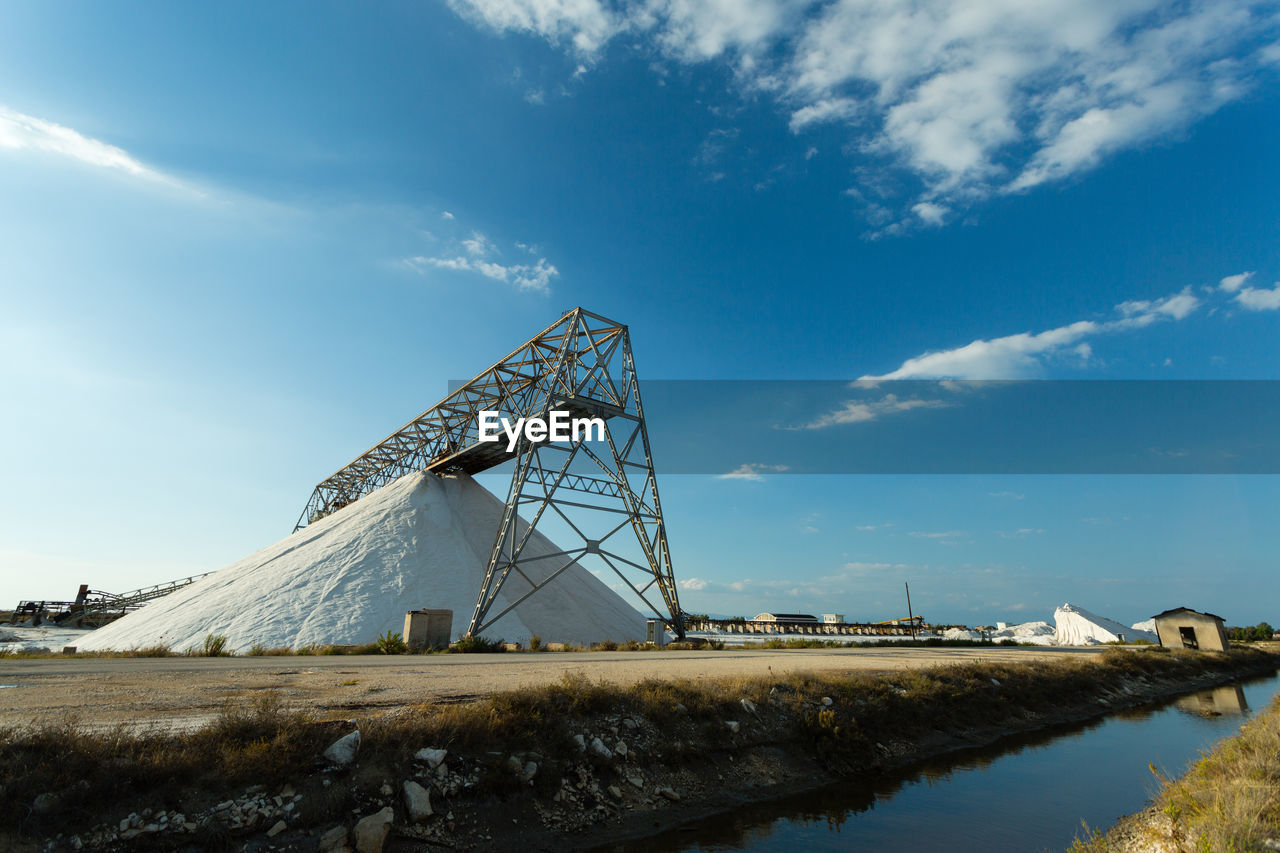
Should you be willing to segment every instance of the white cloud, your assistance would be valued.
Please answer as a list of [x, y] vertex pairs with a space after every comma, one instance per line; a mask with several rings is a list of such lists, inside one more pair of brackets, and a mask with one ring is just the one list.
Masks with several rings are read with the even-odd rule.
[[858, 102], [849, 98], [830, 98], [806, 105], [792, 112], [789, 124], [790, 130], [794, 133], [798, 133], [810, 126], [833, 121], [850, 119], [857, 113], [859, 106]]
[[596, 0], [450, 0], [451, 7], [465, 16], [482, 23], [497, 31], [517, 31], [541, 36], [554, 43], [568, 42], [577, 53], [592, 54], [621, 29], [623, 22]]
[[931, 226], [940, 226], [944, 224], [944, 219], [949, 210], [947, 207], [930, 202], [923, 201], [912, 206], [912, 210], [924, 224]]
[[862, 377], [871, 381], [914, 379], [1020, 379], [1042, 375], [1047, 361], [1072, 355], [1087, 362], [1094, 353], [1086, 338], [1141, 328], [1160, 321], [1175, 321], [1184, 319], [1200, 307], [1201, 301], [1187, 289], [1159, 299], [1127, 301], [1116, 306], [1119, 317], [1108, 321], [1085, 320], [1037, 333], [1020, 333], [992, 339], [979, 339], [957, 348], [926, 353], [906, 360], [899, 368], [884, 375]]
[[455, 215], [448, 211], [442, 211], [441, 218], [445, 220], [455, 220]]
[[1277, 282], [1274, 288], [1270, 289], [1244, 287], [1234, 294], [1234, 301], [1246, 310], [1255, 311], [1280, 310], [1280, 282]]
[[772, 465], [760, 463], [746, 463], [733, 470], [717, 476], [717, 479], [726, 479], [756, 481], [763, 481], [765, 473], [780, 473], [789, 470], [789, 466], [783, 465]]
[[558, 270], [543, 258], [539, 258], [535, 264], [504, 265], [474, 257], [431, 257], [417, 256], [405, 259], [404, 263], [408, 268], [421, 273], [428, 267], [463, 272], [475, 272], [494, 280], [513, 284], [517, 289], [527, 292], [550, 293], [550, 280], [559, 275]]
[[924, 408], [944, 408], [951, 405], [944, 401], [932, 399], [902, 399], [894, 394], [888, 394], [877, 400], [848, 400], [839, 408], [823, 415], [799, 428], [804, 429], [822, 429], [835, 426], [873, 421], [883, 416]]
[[0, 104], [0, 150], [45, 152], [69, 158], [93, 166], [118, 171], [136, 177], [177, 187], [182, 186], [178, 181], [142, 163], [122, 149], [99, 140], [87, 137], [68, 127], [17, 112]]
[[462, 241], [462, 245], [468, 254], [474, 257], [483, 257], [493, 252], [495, 247], [481, 232], [473, 231], [471, 238]]
[[1224, 292], [1235, 293], [1256, 274], [1252, 271], [1248, 271], [1241, 273], [1227, 276], [1222, 278], [1219, 283], [1218, 288]]
[[[846, 125], [856, 157], [876, 161], [874, 182], [890, 174], [887, 196], [862, 183], [858, 188], [882, 201], [865, 209], [873, 224], [886, 234], [937, 223], [910, 211], [924, 201], [957, 210], [997, 193], [1021, 192], [1091, 170], [1113, 153], [1164, 138], [1246, 94], [1256, 85], [1259, 70], [1280, 63], [1280, 50], [1265, 37], [1280, 23], [1280, 11], [1271, 0], [1206, 0], [1179, 4], [1150, 0], [923, 0], [907, 4], [859, 0], [641, 0], [606, 5], [598, 0], [450, 0], [456, 10], [497, 30], [529, 32], [590, 55], [621, 34], [682, 63], [723, 62], [745, 94], [772, 96], [796, 133], [829, 121]], [[889, 208], [892, 223], [878, 222]]]

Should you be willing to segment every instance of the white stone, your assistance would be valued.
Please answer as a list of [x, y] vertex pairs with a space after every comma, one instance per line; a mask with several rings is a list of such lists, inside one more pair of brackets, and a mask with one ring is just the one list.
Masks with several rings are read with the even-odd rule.
[[613, 758], [613, 753], [603, 742], [598, 736], [592, 739], [590, 746], [591, 751], [602, 758], [609, 759]]
[[394, 810], [390, 807], [386, 807], [375, 813], [367, 816], [358, 821], [355, 827], [354, 832], [357, 853], [381, 853], [394, 820]]
[[408, 780], [403, 783], [403, 792], [406, 809], [412, 822], [419, 824], [434, 814], [430, 803], [429, 791], [414, 780]]
[[585, 738], [583, 734], [575, 734], [574, 739], [579, 752], [585, 752], [587, 747]]
[[287, 829], [287, 825], [285, 821], [281, 820], [275, 823], [267, 832], [267, 837], [274, 837]]
[[361, 741], [360, 731], [356, 730], [340, 738], [329, 746], [324, 753], [324, 758], [334, 764], [341, 766], [350, 765], [355, 759], [358, 753]]
[[448, 753], [446, 749], [424, 748], [414, 754], [414, 759], [427, 762], [428, 766], [433, 769], [438, 768], [445, 759]]
[[831, 697], [822, 697], [821, 704], [826, 707], [833, 705], [833, 701]]
[[729, 720], [724, 722], [725, 727], [732, 733], [736, 733], [740, 730], [740, 725], [738, 721]]
[[613, 748], [615, 753], [620, 756], [625, 757], [628, 755], [629, 750], [627, 744], [620, 739]]
[[757, 708], [753, 701], [744, 697], [740, 701], [741, 706], [750, 713], [755, 714], [757, 710]]

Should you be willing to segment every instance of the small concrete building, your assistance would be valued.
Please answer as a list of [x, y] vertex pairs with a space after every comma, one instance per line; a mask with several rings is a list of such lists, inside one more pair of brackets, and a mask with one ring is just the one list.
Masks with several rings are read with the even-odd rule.
[[1158, 637], [1161, 645], [1168, 648], [1182, 648], [1209, 651], [1225, 651], [1229, 646], [1223, 619], [1216, 615], [1197, 611], [1184, 607], [1165, 611], [1153, 617]]

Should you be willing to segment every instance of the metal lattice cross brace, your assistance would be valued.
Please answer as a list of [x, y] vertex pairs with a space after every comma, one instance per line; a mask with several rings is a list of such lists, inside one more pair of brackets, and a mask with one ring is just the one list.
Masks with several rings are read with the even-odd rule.
[[[295, 530], [327, 515], [399, 477], [416, 470], [474, 474], [511, 460], [515, 462], [508, 495], [467, 634], [475, 637], [576, 564], [619, 579], [644, 603], [645, 608], [683, 637], [684, 630], [627, 327], [576, 307], [530, 340], [316, 487]], [[548, 416], [551, 411], [565, 411], [575, 417], [599, 418], [605, 423], [603, 441], [576, 435], [572, 440], [532, 442], [523, 438], [509, 451], [506, 442], [479, 442], [478, 413], [488, 410], [510, 419]], [[526, 555], [526, 546], [541, 525], [563, 528], [575, 546], [550, 554]], [[491, 613], [503, 590], [516, 599], [497, 613]]]

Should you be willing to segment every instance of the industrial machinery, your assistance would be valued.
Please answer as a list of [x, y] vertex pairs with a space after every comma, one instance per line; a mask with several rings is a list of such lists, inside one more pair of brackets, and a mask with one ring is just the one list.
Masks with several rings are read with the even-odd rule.
[[[407, 473], [476, 474], [513, 461], [508, 495], [466, 635], [475, 637], [576, 563], [619, 578], [655, 616], [682, 638], [684, 631], [628, 328], [578, 306], [315, 487], [294, 530], [316, 522]], [[600, 431], [575, 431], [566, 441], [520, 435], [516, 440], [480, 441], [481, 412], [516, 423], [520, 418], [550, 420], [553, 411], [602, 422]], [[546, 558], [527, 557], [522, 553], [534, 530], [553, 519], [576, 543]], [[519, 583], [517, 600], [494, 614], [500, 591], [509, 583]], [[532, 560], [552, 558], [559, 564], [550, 570], [531, 571]]]

